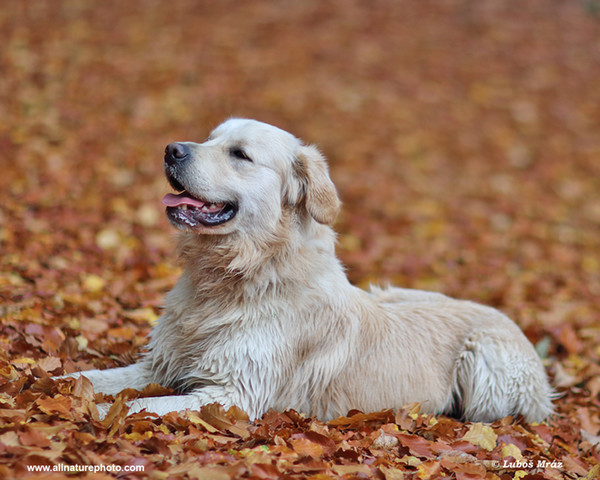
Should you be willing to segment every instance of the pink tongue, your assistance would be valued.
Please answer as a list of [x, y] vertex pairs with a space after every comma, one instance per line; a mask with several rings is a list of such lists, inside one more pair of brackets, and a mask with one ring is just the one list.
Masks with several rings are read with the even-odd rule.
[[202, 208], [206, 203], [187, 196], [186, 192], [181, 192], [183, 193], [177, 195], [169, 193], [162, 199], [162, 204], [168, 207], [176, 207], [182, 205], [190, 205], [195, 207]]

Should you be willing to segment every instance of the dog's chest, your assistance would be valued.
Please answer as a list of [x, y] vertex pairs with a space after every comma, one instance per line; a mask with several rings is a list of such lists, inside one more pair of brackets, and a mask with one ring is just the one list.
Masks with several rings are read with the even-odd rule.
[[[267, 382], [277, 383], [276, 372], [280, 372], [289, 350], [287, 337], [282, 330], [280, 314], [276, 315], [271, 311], [258, 310], [246, 312], [237, 309], [230, 311], [213, 312], [211, 316], [203, 316], [171, 318], [163, 317], [152, 336], [150, 358], [155, 380], [162, 385], [171, 387], [179, 391], [188, 391], [208, 385], [220, 385], [239, 386], [246, 389], [262, 391]], [[253, 380], [251, 386], [242, 384], [248, 383], [249, 379]]]

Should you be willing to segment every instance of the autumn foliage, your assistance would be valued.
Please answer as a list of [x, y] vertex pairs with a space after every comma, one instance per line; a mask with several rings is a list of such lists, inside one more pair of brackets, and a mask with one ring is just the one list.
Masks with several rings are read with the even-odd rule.
[[[75, 474], [69, 467], [106, 467], [77, 473], [88, 478], [215, 479], [341, 478], [416, 479], [535, 479], [600, 478], [600, 87], [600, 22], [598, 1], [371, 1], [151, 0], [37, 1], [5, 2], [0, 10], [0, 441], [0, 477], [42, 479]], [[364, 287], [372, 282], [435, 290], [495, 306], [513, 317], [537, 348], [559, 393], [555, 416], [538, 426], [508, 417], [489, 425], [421, 414], [417, 404], [398, 411], [353, 412], [327, 423], [293, 412], [272, 412], [252, 423], [240, 409], [208, 405], [199, 410], [159, 417], [144, 412], [128, 416], [124, 401], [135, 396], [170, 394], [158, 385], [108, 398], [94, 394], [87, 380], [54, 381], [49, 377], [78, 370], [126, 365], [142, 353], [166, 292], [175, 284], [179, 270], [172, 252], [173, 232], [166, 222], [159, 200], [170, 190], [162, 174], [163, 146], [175, 140], [202, 141], [211, 128], [233, 114], [274, 123], [315, 144], [327, 155], [344, 207], [335, 227], [339, 234], [338, 252], [353, 282]], [[95, 403], [112, 402], [108, 416], [100, 421]], [[61, 468], [60, 473], [33, 472], [32, 466]]]

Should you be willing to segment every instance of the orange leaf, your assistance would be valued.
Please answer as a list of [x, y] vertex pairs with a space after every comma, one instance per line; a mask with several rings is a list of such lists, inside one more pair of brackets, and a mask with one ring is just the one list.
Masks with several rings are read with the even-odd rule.
[[35, 402], [39, 409], [43, 412], [50, 415], [55, 414], [64, 417], [71, 417], [70, 413], [72, 405], [71, 398], [59, 394], [53, 397], [48, 397], [44, 395], [37, 399]]
[[18, 433], [20, 443], [25, 446], [44, 447], [49, 447], [51, 444], [50, 440], [42, 433], [36, 430], [31, 429], [23, 432]]
[[433, 455], [431, 443], [423, 438], [416, 435], [398, 434], [394, 436], [396, 436], [402, 445], [409, 448], [410, 453], [415, 456], [429, 458], [433, 457]]
[[298, 434], [295, 438], [290, 439], [289, 442], [294, 451], [300, 455], [315, 458], [321, 458], [324, 454], [324, 450], [323, 446], [316, 442], [311, 441], [302, 434]]

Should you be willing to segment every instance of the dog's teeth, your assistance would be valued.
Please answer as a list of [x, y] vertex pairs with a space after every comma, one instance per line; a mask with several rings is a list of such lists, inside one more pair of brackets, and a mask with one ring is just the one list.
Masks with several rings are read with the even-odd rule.
[[215, 203], [207, 203], [200, 207], [194, 205], [184, 204], [178, 206], [179, 209], [184, 210], [197, 211], [199, 210], [206, 213], [210, 213], [212, 211], [219, 210], [224, 208], [225, 204], [224, 202], [217, 202]]

